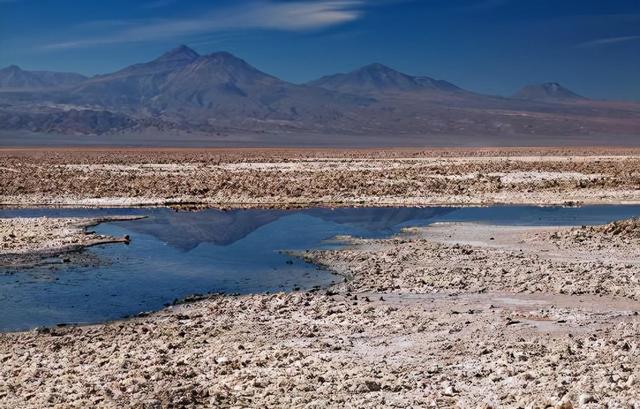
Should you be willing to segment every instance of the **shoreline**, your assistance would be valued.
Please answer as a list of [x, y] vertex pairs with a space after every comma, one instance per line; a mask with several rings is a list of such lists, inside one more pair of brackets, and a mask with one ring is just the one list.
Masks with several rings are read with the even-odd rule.
[[[40, 265], [50, 258], [66, 256], [97, 245], [123, 243], [128, 245], [129, 239], [125, 237], [116, 237], [99, 235], [87, 232], [87, 229], [102, 223], [143, 219], [146, 216], [108, 216], [93, 218], [51, 218], [47, 217], [31, 218], [0, 218], [0, 236], [2, 240], [0, 250], [0, 267], [11, 268], [28, 268]], [[61, 262], [67, 262], [66, 258]]]
[[36, 202], [0, 202], [0, 210], [19, 209], [29, 209], [82, 208], [89, 209], [112, 208], [116, 209], [131, 208], [135, 209], [156, 208], [166, 208], [192, 210], [208, 210], [277, 209], [287, 210], [317, 208], [421, 208], [454, 207], [486, 208], [491, 207], [512, 207], [516, 206], [529, 207], [566, 207], [570, 208], [594, 206], [635, 206], [640, 205], [640, 198], [626, 201], [606, 200], [560, 201], [556, 202], [546, 201], [460, 202], [452, 201], [435, 202], [423, 201], [358, 203], [360, 202], [306, 202], [281, 204], [276, 202], [201, 202], [187, 201], [183, 202], [169, 201], [148, 201], [124, 203], [121, 197], [112, 201], [106, 200], [95, 201], [91, 198], [85, 201], [40, 203]]
[[[146, 316], [99, 324], [0, 334], [0, 398], [21, 407], [35, 407], [50, 403], [115, 407], [125, 404], [156, 405], [324, 407], [334, 405], [365, 407], [450, 406], [470, 407], [539, 404], [559, 408], [639, 404], [640, 348], [636, 345], [640, 332], [640, 293], [625, 280], [636, 279], [640, 268], [639, 223], [633, 220], [599, 227], [527, 227], [453, 223], [410, 229], [387, 239], [349, 239], [350, 246], [337, 250], [315, 250], [302, 255], [338, 271], [351, 273], [352, 279], [319, 291], [210, 297], [191, 303], [169, 307]], [[55, 385], [58, 392], [27, 394], [33, 387], [31, 364], [39, 362], [40, 391]], [[82, 364], [88, 377], [70, 373], [63, 378], [53, 377], [60, 369], [68, 370]], [[555, 374], [561, 370], [568, 383], [557, 383]]]

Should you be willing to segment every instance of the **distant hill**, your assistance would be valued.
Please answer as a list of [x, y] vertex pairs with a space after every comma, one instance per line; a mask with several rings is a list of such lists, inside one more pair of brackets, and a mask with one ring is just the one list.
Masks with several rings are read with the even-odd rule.
[[148, 62], [132, 65], [112, 73], [88, 78], [75, 74], [24, 71], [14, 66], [0, 71], [0, 131], [20, 131], [66, 135], [103, 135], [107, 144], [111, 135], [144, 135], [148, 144], [155, 135], [198, 134], [201, 141], [213, 136], [227, 143], [283, 144], [323, 145], [336, 140], [342, 146], [361, 146], [374, 139], [392, 145], [428, 143], [435, 139], [454, 144], [464, 141], [498, 140], [516, 144], [535, 144], [537, 140], [582, 139], [607, 141], [610, 136], [640, 137], [640, 107], [638, 103], [588, 100], [554, 83], [528, 86], [510, 98], [485, 95], [465, 90], [449, 82], [428, 77], [407, 75], [380, 64], [372, 64], [349, 73], [330, 75], [303, 85], [290, 83], [262, 71], [228, 52], [216, 52], [203, 56], [186, 46], [180, 46]]
[[242, 60], [225, 51], [202, 56], [186, 46], [181, 46], [150, 62], [127, 67], [114, 73], [93, 78], [72, 88], [58, 100], [72, 104], [97, 105], [120, 110], [131, 114], [161, 116], [167, 120], [206, 123], [211, 120], [228, 123], [235, 120], [288, 121], [340, 118], [345, 109], [367, 104], [370, 100], [289, 83], [260, 71]]
[[0, 89], [33, 89], [52, 88], [66, 86], [79, 83], [87, 79], [85, 76], [73, 73], [64, 73], [44, 71], [31, 71], [23, 70], [19, 67], [15, 65], [0, 69]]
[[548, 82], [548, 83], [528, 85], [524, 87], [515, 94], [514, 95], [515, 98], [530, 100], [554, 100], [558, 101], [579, 100], [586, 100], [587, 98], [577, 94], [557, 83], [553, 82]]
[[444, 92], [452, 92], [461, 91], [460, 88], [448, 82], [440, 80], [436, 80], [425, 76], [411, 76], [400, 72], [381, 64], [375, 63], [345, 74], [337, 74], [326, 76], [314, 81], [310, 82], [309, 85], [323, 88], [334, 91], [357, 94], [372, 94], [406, 92], [410, 93], [431, 91]]

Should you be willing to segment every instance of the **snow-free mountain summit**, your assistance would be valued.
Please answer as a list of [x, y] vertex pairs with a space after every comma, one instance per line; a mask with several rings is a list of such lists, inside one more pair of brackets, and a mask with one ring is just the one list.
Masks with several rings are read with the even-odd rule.
[[224, 51], [201, 55], [187, 46], [180, 46], [148, 62], [132, 65], [115, 72], [88, 78], [78, 74], [26, 71], [14, 66], [0, 70], [0, 130], [63, 134], [102, 134], [107, 141], [109, 134], [118, 134], [196, 132], [206, 139], [207, 135], [223, 135], [231, 141], [238, 135], [294, 135], [302, 141], [308, 135], [311, 144], [322, 135], [342, 135], [345, 141], [357, 146], [371, 136], [388, 136], [390, 144], [402, 144], [409, 138], [416, 144], [438, 135], [454, 139], [502, 135], [509, 138], [537, 138], [542, 136], [597, 137], [639, 135], [640, 131], [640, 104], [589, 100], [555, 83], [525, 87], [512, 98], [484, 95], [463, 89], [449, 82], [421, 75], [408, 75], [381, 64], [371, 64], [348, 73], [329, 75], [305, 84], [293, 84], [259, 70], [244, 60]]
[[424, 76], [413, 76], [402, 73], [384, 65], [378, 63], [374, 63], [345, 74], [337, 74], [326, 76], [314, 81], [310, 82], [309, 85], [316, 86], [335, 91], [359, 94], [377, 94], [406, 92], [410, 93], [421, 92], [455, 92], [462, 91], [460, 88], [448, 82]]

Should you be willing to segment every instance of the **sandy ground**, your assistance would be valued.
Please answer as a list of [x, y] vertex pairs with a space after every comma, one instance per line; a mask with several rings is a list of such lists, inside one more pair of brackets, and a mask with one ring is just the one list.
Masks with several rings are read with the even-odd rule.
[[633, 220], [596, 228], [529, 228], [463, 224], [442, 224], [412, 230], [385, 240], [350, 240], [351, 246], [340, 250], [312, 251], [299, 256], [324, 265], [345, 276], [345, 282], [328, 290], [283, 294], [217, 297], [169, 308], [146, 317], [100, 325], [0, 334], [0, 406], [4, 408], [81, 407], [233, 407], [352, 408], [405, 407], [640, 408], [640, 254], [639, 221]]
[[196, 150], [151, 150], [137, 149], [74, 150], [0, 149], [0, 205], [11, 206], [47, 205], [118, 206], [169, 205], [232, 207], [369, 206], [528, 204], [551, 204], [640, 203], [640, 149], [592, 149], [530, 148], [494, 149], [487, 148], [475, 150], [451, 149], [413, 150], [407, 149], [383, 150], [280, 150], [276, 149]]
[[86, 228], [103, 222], [123, 220], [134, 220], [141, 217], [128, 217], [115, 216], [111, 217], [89, 219], [85, 218], [0, 218], [0, 267], [31, 265], [51, 257], [60, 256], [64, 261], [68, 261], [68, 255], [93, 245], [112, 243], [127, 243], [129, 238], [100, 235], [93, 232], [87, 232]]

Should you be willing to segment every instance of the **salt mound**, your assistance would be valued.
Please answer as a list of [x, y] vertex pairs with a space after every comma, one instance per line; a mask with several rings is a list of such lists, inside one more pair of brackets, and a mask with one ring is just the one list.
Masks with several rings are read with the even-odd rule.
[[598, 226], [594, 228], [597, 232], [606, 234], [611, 235], [623, 235], [627, 238], [640, 238], [640, 218], [632, 218], [630, 219], [622, 220], [613, 222], [606, 225]]

